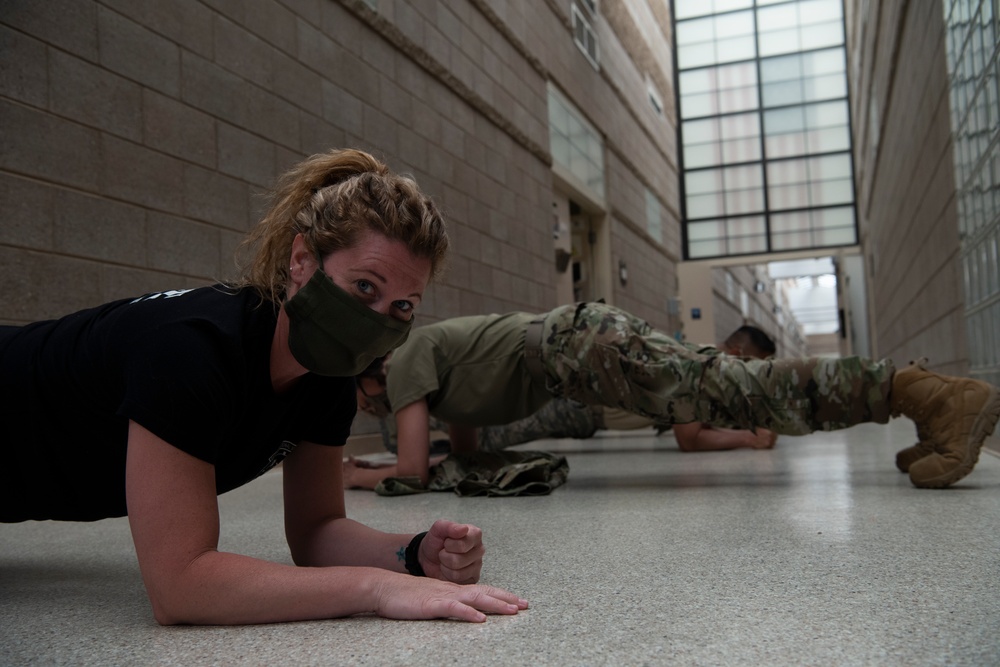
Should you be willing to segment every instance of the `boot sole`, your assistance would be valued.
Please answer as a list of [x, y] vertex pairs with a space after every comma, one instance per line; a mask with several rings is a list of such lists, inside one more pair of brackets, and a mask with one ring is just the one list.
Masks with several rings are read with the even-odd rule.
[[919, 488], [944, 488], [958, 481], [970, 473], [978, 461], [983, 441], [993, 433], [997, 422], [1000, 418], [1000, 392], [992, 385], [987, 385], [990, 393], [983, 407], [978, 414], [971, 430], [969, 439], [972, 443], [968, 449], [966, 458], [958, 467], [938, 477], [912, 483]]

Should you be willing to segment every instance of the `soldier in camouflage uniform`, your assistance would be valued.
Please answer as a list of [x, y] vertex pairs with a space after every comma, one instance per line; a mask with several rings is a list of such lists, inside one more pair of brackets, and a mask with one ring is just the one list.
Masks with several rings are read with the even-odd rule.
[[[780, 434], [798, 435], [844, 428], [864, 422], [886, 423], [893, 416], [904, 415], [915, 421], [921, 442], [898, 453], [896, 462], [917, 487], [945, 488], [969, 473], [977, 461], [983, 440], [992, 433], [1000, 413], [1000, 393], [994, 386], [973, 379], [942, 376], [928, 371], [919, 362], [897, 371], [890, 360], [874, 361], [857, 357], [750, 360], [676, 341], [633, 315], [605, 304], [590, 302], [563, 306], [536, 318], [522, 314], [460, 318], [417, 329], [396, 355], [405, 351], [431, 375], [436, 364], [444, 364], [434, 379], [434, 396], [443, 419], [447, 411], [473, 426], [500, 423], [484, 417], [499, 410], [516, 411], [496, 400], [470, 406], [468, 394], [497, 385], [494, 395], [520, 401], [523, 410], [534, 400], [534, 407], [515, 418], [522, 418], [541, 408], [539, 390], [553, 397], [622, 409], [658, 422], [681, 424], [699, 421], [717, 426], [753, 430], [760, 426]], [[492, 371], [480, 371], [481, 358], [463, 368], [462, 358], [478, 356], [480, 348], [497, 348], [501, 338], [505, 354], [492, 358]], [[422, 431], [428, 432], [428, 399], [407, 398], [407, 406], [393, 405], [399, 420], [403, 409], [422, 416]], [[415, 348], [419, 330], [434, 331], [437, 326], [442, 330], [425, 354]], [[454, 401], [465, 401], [462, 409], [442, 404], [440, 397], [450, 392]], [[465, 373], [462, 388], [448, 386], [455, 373]], [[476, 327], [475, 339], [462, 338], [464, 326]], [[491, 322], [504, 321], [502, 333], [490, 334]], [[453, 354], [441, 345], [463, 350]], [[400, 442], [401, 463], [406, 443]], [[408, 432], [421, 433], [420, 424]], [[541, 334], [534, 343], [533, 328]]]
[[624, 311], [598, 302], [558, 308], [546, 316], [541, 355], [548, 378], [548, 388], [554, 395], [571, 398], [587, 404], [602, 404], [668, 423], [704, 422], [723, 427], [750, 429], [762, 427], [787, 435], [804, 435], [815, 431], [840, 429], [863, 422], [887, 423], [891, 413], [889, 398], [895, 368], [890, 361], [875, 362], [858, 358], [809, 358], [774, 360], [753, 360], [721, 354], [718, 350], [682, 343]]

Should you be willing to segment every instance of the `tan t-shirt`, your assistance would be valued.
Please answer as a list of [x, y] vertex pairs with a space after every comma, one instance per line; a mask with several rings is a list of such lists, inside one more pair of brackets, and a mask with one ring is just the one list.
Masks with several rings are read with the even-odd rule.
[[387, 387], [389, 401], [395, 411], [426, 397], [431, 415], [447, 422], [469, 426], [504, 425], [534, 413], [553, 397], [541, 383], [533, 380], [524, 364], [524, 334], [527, 324], [536, 316], [528, 313], [460, 317], [414, 329], [406, 342], [394, 352], [390, 360]]

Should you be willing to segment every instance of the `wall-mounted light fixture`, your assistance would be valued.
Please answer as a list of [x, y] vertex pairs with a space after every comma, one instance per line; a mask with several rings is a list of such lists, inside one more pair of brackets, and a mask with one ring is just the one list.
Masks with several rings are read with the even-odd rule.
[[628, 273], [626, 264], [624, 260], [619, 260], [619, 278], [622, 286], [626, 286], [628, 279]]

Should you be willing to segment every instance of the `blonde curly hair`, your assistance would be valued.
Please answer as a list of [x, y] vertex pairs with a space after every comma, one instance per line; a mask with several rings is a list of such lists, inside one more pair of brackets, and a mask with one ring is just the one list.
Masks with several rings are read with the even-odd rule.
[[432, 278], [439, 275], [449, 248], [449, 241], [443, 220], [433, 201], [422, 193], [412, 178], [392, 173], [386, 165], [367, 153], [352, 149], [336, 149], [307, 158], [282, 175], [270, 197], [267, 213], [242, 242], [237, 253], [238, 278], [235, 287], [254, 287], [266, 300], [280, 304], [289, 280], [289, 265], [292, 243], [297, 234], [302, 233], [308, 247], [321, 259], [335, 251], [353, 246], [364, 232], [371, 230], [404, 243], [415, 256], [431, 259]]

